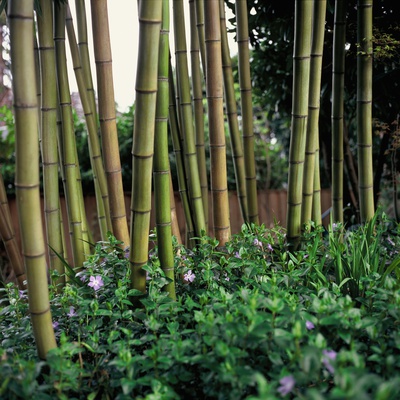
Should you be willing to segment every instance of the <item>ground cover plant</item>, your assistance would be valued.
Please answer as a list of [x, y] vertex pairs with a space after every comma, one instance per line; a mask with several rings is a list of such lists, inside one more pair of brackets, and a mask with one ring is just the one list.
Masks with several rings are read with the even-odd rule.
[[28, 314], [26, 294], [10, 283], [3, 289], [0, 316], [1, 343], [0, 358], [0, 398], [5, 399], [184, 399], [192, 398], [217, 399], [397, 399], [400, 395], [399, 270], [399, 234], [397, 225], [380, 213], [369, 224], [347, 232], [340, 226], [331, 227], [328, 232], [313, 227], [303, 234], [301, 246], [296, 252], [288, 252], [283, 228], [267, 229], [263, 226], [246, 225], [222, 249], [214, 238], [202, 237], [191, 251], [175, 243], [175, 263], [177, 279], [177, 301], [172, 301], [163, 289], [168, 281], [159, 266], [156, 232], [152, 235], [155, 245], [147, 264], [147, 297], [140, 297], [142, 308], [132, 308], [132, 301], [139, 292], [130, 289], [129, 262], [126, 254], [110, 234], [109, 241], [96, 243], [93, 254], [78, 273], [68, 269], [69, 281], [60, 294], [51, 285], [51, 310], [59, 348], [50, 351], [45, 362], [38, 359]]

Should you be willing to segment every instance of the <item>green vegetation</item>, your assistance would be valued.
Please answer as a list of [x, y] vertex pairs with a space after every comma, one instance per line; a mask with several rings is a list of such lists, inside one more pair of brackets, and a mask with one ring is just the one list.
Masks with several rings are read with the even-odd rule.
[[[400, 361], [398, 355], [399, 332], [395, 327], [399, 318], [399, 227], [379, 213], [369, 227], [345, 232], [336, 225], [325, 235], [318, 229], [304, 235], [298, 252], [288, 253], [286, 246], [285, 231], [278, 227], [269, 231], [262, 226], [246, 226], [221, 249], [215, 239], [204, 236], [193, 250], [174, 244], [177, 300], [174, 302], [162, 289], [169, 282], [160, 267], [156, 244], [144, 269], [147, 275], [147, 297], [141, 299], [142, 308], [132, 308], [131, 298], [142, 293], [130, 289], [128, 256], [111, 235], [108, 242], [98, 242], [83, 269], [76, 275], [68, 268], [69, 281], [60, 294], [50, 285], [53, 322], [59, 347], [50, 351], [46, 361], [38, 361], [27, 309], [26, 293], [11, 284], [3, 289], [0, 317], [0, 328], [3, 334], [0, 367], [0, 398], [5, 399], [51, 398], [66, 399], [182, 399], [193, 398], [216, 399], [267, 399], [283, 398], [326, 399], [396, 399], [400, 394]], [[337, 268], [352, 261], [352, 269], [343, 268], [342, 280], [337, 280]], [[157, 243], [156, 233], [150, 236]]]

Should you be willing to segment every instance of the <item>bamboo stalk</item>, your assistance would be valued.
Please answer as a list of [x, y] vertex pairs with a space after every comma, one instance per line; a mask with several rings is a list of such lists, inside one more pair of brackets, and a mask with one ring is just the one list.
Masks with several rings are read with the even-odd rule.
[[39, 43], [40, 66], [42, 79], [41, 82], [41, 113], [42, 139], [41, 141], [43, 173], [44, 207], [46, 226], [47, 240], [49, 247], [49, 254], [50, 268], [58, 272], [59, 278], [54, 282], [60, 291], [65, 284], [64, 265], [58, 254], [63, 256], [64, 252], [61, 233], [61, 222], [59, 202], [59, 183], [58, 168], [59, 164], [57, 138], [57, 96], [55, 52], [53, 34], [53, 15], [52, 4], [46, 1], [40, 0], [41, 13], [37, 14], [37, 24]]
[[175, 41], [177, 74], [179, 102], [179, 107], [181, 119], [181, 131], [183, 138], [183, 147], [186, 160], [189, 193], [193, 217], [195, 233], [199, 238], [206, 229], [204, 208], [203, 205], [198, 165], [193, 126], [192, 104], [191, 100], [189, 76], [188, 72], [186, 38], [185, 29], [183, 4], [182, 0], [173, 0], [174, 37]]
[[55, 34], [54, 38], [56, 53], [56, 64], [58, 87], [58, 98], [60, 107], [62, 152], [61, 158], [63, 171], [65, 182], [65, 191], [68, 219], [68, 224], [70, 232], [74, 267], [81, 268], [85, 260], [85, 253], [82, 233], [83, 229], [82, 222], [82, 215], [86, 215], [81, 209], [83, 202], [78, 161], [76, 157], [77, 152], [74, 131], [72, 114], [70, 92], [66, 65], [65, 32], [66, 8], [65, 4], [59, 4], [54, 7], [55, 19]]
[[316, 157], [316, 148], [320, 146], [318, 145], [319, 137], [319, 130], [318, 128], [319, 120], [321, 84], [322, 62], [326, 13], [326, 0], [314, 2], [311, 52], [310, 71], [310, 78], [308, 118], [306, 138], [305, 159], [303, 182], [303, 194], [301, 216], [302, 224], [307, 224], [312, 218], [312, 213], [314, 194], [314, 179], [320, 180], [319, 176], [316, 176], [316, 168], [315, 164], [319, 161]]
[[124, 193], [122, 181], [122, 172], [120, 159], [116, 118], [115, 102], [113, 80], [112, 59], [108, 18], [107, 0], [91, 0], [92, 22], [95, 59], [96, 63], [98, 93], [99, 101], [99, 113], [103, 152], [108, 188], [112, 227], [114, 235], [127, 246], [130, 241], [125, 209]]
[[221, 32], [222, 54], [222, 62], [224, 85], [225, 93], [226, 111], [232, 147], [232, 153], [236, 182], [237, 193], [243, 222], [248, 220], [247, 215], [247, 198], [246, 191], [245, 168], [243, 149], [238, 120], [237, 107], [234, 88], [234, 83], [231, 58], [229, 49], [225, 14], [224, 1], [220, 0], [220, 18]]
[[312, 2], [305, 0], [296, 0], [295, 5], [295, 37], [293, 57], [293, 66], [294, 74], [292, 96], [292, 124], [289, 154], [288, 200], [287, 201], [287, 240], [292, 249], [296, 248], [299, 242], [301, 231], [302, 186], [305, 152], [305, 145], [307, 128], [308, 108], [309, 87], [310, 69]]
[[169, 0], [163, 0], [162, 5], [162, 21], [160, 33], [158, 70], [158, 80], [155, 128], [154, 157], [154, 165], [153, 169], [154, 179], [155, 210], [158, 250], [160, 265], [166, 276], [171, 281], [162, 289], [167, 292], [172, 299], [176, 299], [175, 286], [174, 253], [173, 255], [171, 216], [170, 187], [170, 173], [168, 143], [168, 126], [169, 88], [168, 80], [169, 64]]
[[22, 252], [27, 275], [29, 308], [36, 345], [39, 357], [45, 359], [48, 351], [56, 347], [56, 343], [52, 323], [47, 282], [47, 271], [44, 240], [42, 227], [39, 185], [39, 146], [37, 100], [36, 94], [35, 65], [33, 46], [33, 0], [14, 0], [9, 2], [8, 14], [10, 31], [10, 41], [13, 79], [16, 149], [16, 169], [15, 182], [18, 212], [21, 229]]
[[242, 130], [246, 180], [247, 210], [247, 222], [259, 224], [257, 189], [254, 149], [253, 109], [252, 106], [252, 95], [250, 69], [249, 42], [247, 4], [247, 0], [237, 0], [235, 4], [236, 9], [237, 27], [237, 36], [239, 63], [239, 79], [241, 98], [242, 121], [243, 125]]
[[78, 44], [82, 67], [85, 79], [83, 80], [85, 81], [87, 94], [91, 104], [90, 108], [94, 114], [94, 118], [96, 122], [98, 121], [97, 116], [97, 106], [95, 97], [95, 93], [92, 76], [88, 42], [87, 23], [86, 11], [85, 4], [85, 0], [75, 0], [76, 16], [76, 20], [78, 35]]
[[92, 104], [88, 95], [87, 84], [85, 80], [84, 71], [81, 64], [81, 59], [76, 39], [71, 13], [69, 7], [67, 7], [66, 25], [68, 36], [72, 62], [85, 117], [89, 140], [89, 150], [94, 182], [96, 198], [98, 219], [102, 240], [107, 240], [107, 234], [111, 229], [111, 225], [109, 198], [106, 177], [103, 165], [99, 140], [97, 132], [96, 112], [93, 111]]
[[206, 228], [207, 231], [208, 227], [208, 221], [209, 207], [208, 203], [209, 197], [205, 147], [204, 126], [203, 88], [202, 81], [202, 77], [200, 65], [199, 40], [196, 25], [196, 13], [194, 0], [189, 0], [190, 20], [190, 49], [191, 61], [192, 81], [193, 101], [194, 119], [197, 157], [199, 169], [201, 190]]
[[346, 1], [342, 0], [335, 0], [335, 7], [334, 29], [333, 46], [333, 60], [332, 83], [332, 109], [331, 113], [332, 137], [332, 209], [331, 218], [332, 222], [343, 222], [343, 196], [344, 150], [343, 146], [344, 138], [343, 134], [344, 124], [343, 106], [344, 102], [344, 84], [345, 62], [346, 21]]
[[189, 240], [186, 244], [189, 248], [192, 244], [190, 240], [194, 235], [193, 215], [192, 212], [189, 199], [189, 194], [187, 186], [187, 178], [184, 161], [184, 156], [182, 152], [177, 113], [177, 109], [175, 99], [175, 90], [171, 63], [169, 69], [169, 118], [168, 118], [176, 163], [178, 183], [180, 196], [182, 203], [185, 217], [187, 236]]
[[223, 87], [221, 41], [220, 18], [219, 0], [209, 0], [204, 3], [206, 56], [207, 95], [209, 126], [211, 169], [211, 184], [214, 236], [219, 242], [220, 246], [224, 246], [230, 238], [230, 217], [227, 184], [226, 150], [224, 124], [223, 99]]
[[136, 82], [136, 105], [133, 137], [132, 160], [132, 179], [130, 260], [131, 264], [131, 287], [145, 294], [146, 290], [146, 272], [141, 268], [148, 261], [148, 240], [150, 220], [151, 201], [152, 170], [154, 146], [155, 112], [156, 108], [157, 86], [158, 57], [162, 11], [162, 0], [155, 0], [151, 2], [140, 2], [139, 11], [139, 51]]
[[373, 168], [372, 145], [372, 85], [373, 63], [372, 27], [373, 13], [373, 0], [358, 0], [357, 8], [358, 22], [357, 34], [359, 47], [357, 58], [357, 133], [359, 184], [359, 195], [360, 213], [362, 222], [366, 222], [373, 217], [375, 212], [373, 188]]
[[3, 242], [18, 284], [19, 288], [23, 290], [27, 289], [26, 275], [22, 256], [16, 239], [10, 211], [2, 174], [0, 172], [0, 237]]

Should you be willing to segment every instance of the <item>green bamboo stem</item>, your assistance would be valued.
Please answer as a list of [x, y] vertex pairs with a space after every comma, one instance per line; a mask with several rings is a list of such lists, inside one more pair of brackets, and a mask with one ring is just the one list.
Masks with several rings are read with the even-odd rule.
[[61, 290], [65, 283], [64, 264], [58, 255], [64, 254], [61, 232], [59, 198], [59, 181], [58, 168], [59, 164], [57, 138], [57, 96], [55, 52], [53, 34], [53, 13], [52, 4], [44, 0], [40, 0], [41, 13], [37, 15], [37, 26], [38, 32], [41, 75], [44, 79], [41, 80], [41, 116], [42, 138], [41, 142], [43, 173], [44, 207], [46, 226], [47, 241], [49, 248], [49, 253], [50, 269], [54, 270], [58, 272], [59, 278], [53, 283]]
[[196, 144], [197, 158], [199, 167], [200, 181], [206, 227], [208, 230], [208, 221], [209, 207], [208, 203], [209, 199], [208, 186], [205, 146], [204, 127], [203, 87], [202, 82], [203, 83], [200, 65], [199, 40], [196, 25], [196, 13], [194, 0], [189, 0], [190, 20], [190, 35], [191, 39], [190, 44], [191, 66], [192, 78], [193, 104]]
[[361, 220], [365, 222], [369, 220], [374, 216], [375, 212], [373, 188], [373, 168], [372, 145], [372, 85], [373, 65], [372, 24], [373, 16], [373, 0], [358, 0], [357, 8], [358, 20], [357, 34], [359, 47], [357, 58], [357, 133], [359, 184], [359, 199]]
[[78, 35], [78, 44], [82, 67], [85, 79], [87, 94], [91, 104], [90, 108], [94, 114], [94, 118], [96, 122], [98, 121], [97, 116], [97, 106], [92, 76], [88, 42], [87, 23], [86, 11], [85, 4], [85, 0], [75, 0], [76, 16], [76, 20]]
[[206, 81], [206, 59], [205, 40], [205, 36], [204, 13], [204, 0], [195, 0], [196, 25], [198, 34], [199, 44], [199, 48], [204, 78]]
[[242, 121], [243, 125], [242, 128], [243, 144], [245, 165], [246, 183], [247, 207], [247, 222], [259, 224], [257, 189], [254, 149], [253, 113], [252, 100], [252, 95], [250, 69], [249, 42], [247, 4], [247, 0], [237, 0], [235, 4], [236, 9], [237, 27], [238, 58], [239, 64], [239, 79], [241, 98]]
[[118, 136], [116, 121], [115, 99], [114, 94], [112, 62], [108, 17], [107, 0], [91, 0], [92, 22], [95, 60], [96, 64], [98, 97], [99, 97], [99, 113], [102, 144], [105, 168], [107, 179], [112, 227], [114, 235], [127, 246], [130, 241], [127, 221], [123, 186], [122, 181], [122, 171], [119, 151]]
[[312, 218], [312, 214], [314, 194], [314, 178], [321, 179], [315, 176], [315, 165], [317, 161], [316, 154], [316, 149], [318, 147], [319, 130], [318, 128], [319, 120], [321, 84], [322, 62], [326, 13], [326, 0], [314, 2], [312, 36], [310, 71], [310, 83], [309, 96], [308, 119], [306, 139], [305, 158], [303, 182], [303, 192], [301, 216], [302, 224], [307, 224]]
[[234, 167], [236, 182], [237, 194], [243, 222], [248, 220], [247, 215], [247, 199], [246, 190], [245, 169], [243, 149], [238, 120], [237, 107], [235, 95], [233, 74], [227, 34], [224, 1], [220, 0], [220, 20], [221, 32], [222, 54], [222, 62], [224, 85], [225, 93], [226, 111], [232, 147], [232, 152]]
[[319, 149], [319, 144], [315, 151], [314, 177], [313, 182], [313, 190], [312, 213], [312, 221], [318, 226], [322, 226], [322, 220], [321, 197], [320, 171], [319, 156], [320, 152]]
[[62, 156], [61, 156], [63, 172], [65, 181], [65, 191], [68, 219], [68, 224], [70, 232], [73, 257], [73, 263], [76, 268], [81, 268], [85, 260], [84, 244], [82, 234], [82, 216], [85, 212], [81, 209], [83, 202], [80, 187], [78, 161], [76, 157], [76, 146], [71, 105], [70, 93], [66, 63], [65, 36], [65, 30], [66, 8], [65, 4], [59, 4], [54, 7], [55, 19], [55, 33], [54, 37], [56, 53], [56, 58], [58, 89], [58, 98], [60, 107], [60, 111], [62, 138]]
[[185, 217], [187, 236], [189, 240], [186, 246], [191, 247], [192, 244], [190, 240], [194, 235], [193, 215], [191, 210], [187, 185], [186, 173], [184, 161], [184, 156], [182, 152], [177, 113], [175, 90], [175, 89], [171, 63], [169, 69], [169, 118], [168, 118], [172, 140], [176, 163], [178, 183], [179, 191]]
[[178, 218], [177, 216], [175, 198], [173, 185], [171, 172], [171, 170], [169, 175], [170, 185], [170, 193], [171, 215], [171, 219], [172, 233], [174, 237], [175, 235], [178, 244], [182, 244], [182, 240], [181, 235]]
[[131, 273], [131, 284], [132, 288], [146, 293], [146, 272], [142, 268], [148, 260], [148, 239], [150, 220], [152, 189], [152, 177], [156, 100], [157, 95], [158, 57], [162, 11], [162, 0], [155, 0], [151, 2], [140, 2], [139, 11], [139, 49], [136, 82], [136, 107], [134, 124], [132, 158], [132, 188], [131, 211], [131, 234], [130, 251]]
[[47, 271], [44, 240], [42, 227], [39, 185], [39, 152], [38, 119], [34, 54], [33, 47], [33, 0], [14, 0], [9, 3], [8, 13], [10, 32], [10, 41], [13, 79], [16, 149], [16, 168], [15, 183], [17, 203], [21, 232], [22, 251], [27, 276], [29, 308], [36, 345], [39, 357], [45, 359], [48, 351], [56, 347], [55, 339], [50, 309], [47, 279]]
[[195, 234], [199, 237], [206, 231], [205, 215], [203, 205], [195, 141], [193, 126], [193, 119], [187, 58], [186, 36], [185, 32], [183, 0], [173, 0], [174, 37], [175, 41], [177, 74], [178, 87], [179, 105], [181, 120], [181, 130], [183, 138], [183, 147], [186, 160], [189, 192], [193, 218]]
[[332, 94], [332, 109], [331, 114], [332, 124], [332, 205], [331, 222], [343, 222], [343, 196], [344, 146], [343, 147], [344, 139], [343, 135], [344, 121], [343, 109], [344, 99], [344, 84], [345, 62], [346, 21], [346, 1], [342, 0], [336, 0], [335, 5], [333, 48]]
[[302, 190], [306, 135], [307, 129], [310, 65], [311, 39], [311, 30], [312, 2], [305, 0], [296, 0], [295, 5], [295, 31], [293, 63], [294, 74], [292, 96], [292, 120], [291, 137], [289, 153], [289, 168], [288, 189], [287, 212], [287, 240], [292, 249], [297, 247], [301, 233], [301, 220]]
[[221, 48], [221, 40], [220, 17], [219, 0], [212, 0], [204, 2], [205, 28], [206, 58], [206, 67], [207, 83], [206, 81], [209, 124], [210, 151], [211, 167], [211, 186], [213, 217], [213, 224], [214, 236], [219, 242], [219, 246], [224, 246], [230, 238], [230, 221], [229, 202], [227, 186], [226, 150], [224, 124], [223, 97], [222, 57]]
[[69, 7], [67, 7], [66, 25], [74, 72], [80, 96], [85, 117], [89, 140], [89, 146], [90, 158], [93, 174], [96, 198], [97, 206], [97, 214], [102, 240], [107, 240], [107, 232], [111, 230], [111, 223], [108, 191], [107, 184], [100, 147], [99, 139], [97, 133], [96, 113], [92, 109], [92, 103], [88, 95], [87, 86], [85, 79], [84, 71], [81, 64], [81, 60], [74, 29], [71, 13]]
[[10, 211], [2, 174], [0, 172], [0, 237], [3, 243], [16, 278], [18, 285], [21, 290], [27, 289], [26, 275], [22, 256], [16, 239]]
[[168, 80], [169, 66], [169, 0], [163, 0], [162, 5], [162, 22], [160, 34], [158, 70], [158, 83], [156, 109], [155, 136], [154, 149], [154, 164], [153, 168], [154, 180], [155, 210], [158, 250], [160, 265], [166, 276], [171, 281], [162, 289], [167, 292], [172, 299], [176, 300], [175, 285], [174, 256], [172, 242], [171, 208], [170, 195], [170, 173], [168, 143], [168, 126], [169, 88]]

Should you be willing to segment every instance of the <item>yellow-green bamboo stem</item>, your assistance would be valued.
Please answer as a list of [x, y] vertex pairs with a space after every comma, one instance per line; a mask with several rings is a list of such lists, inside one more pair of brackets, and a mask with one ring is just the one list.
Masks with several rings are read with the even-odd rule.
[[162, 22], [160, 34], [158, 70], [158, 83], [156, 109], [155, 136], [154, 149], [154, 165], [153, 169], [154, 177], [155, 213], [159, 261], [165, 276], [171, 280], [163, 289], [167, 292], [172, 299], [176, 299], [174, 269], [174, 258], [172, 242], [171, 208], [170, 197], [170, 173], [168, 143], [168, 117], [169, 97], [168, 93], [169, 89], [168, 79], [169, 65], [169, 0], [163, 0], [162, 5]]
[[94, 48], [97, 76], [97, 82], [99, 102], [99, 113], [103, 153], [109, 193], [112, 227], [114, 235], [127, 246], [130, 241], [127, 221], [123, 187], [122, 180], [122, 172], [119, 151], [114, 92], [111, 50], [108, 17], [107, 0], [91, 0], [92, 22], [93, 32]]
[[222, 62], [224, 85], [225, 93], [226, 111], [232, 147], [232, 152], [234, 167], [236, 182], [237, 194], [243, 222], [248, 220], [247, 215], [247, 201], [246, 190], [245, 169], [243, 149], [238, 120], [237, 107], [235, 95], [233, 74], [227, 34], [227, 30], [225, 16], [224, 0], [219, 0], [220, 4], [220, 20], [221, 32], [222, 54]]
[[372, 28], [373, 24], [373, 0], [358, 0], [357, 6], [358, 22], [357, 34], [359, 47], [357, 58], [357, 133], [359, 184], [359, 199], [361, 220], [364, 222], [373, 218], [375, 212], [373, 188], [373, 169], [372, 146], [372, 86], [373, 64]]
[[35, 66], [36, 88], [37, 94], [38, 114], [39, 116], [38, 120], [39, 138], [39, 143], [41, 140], [41, 120], [40, 115], [41, 95], [41, 72], [40, 65], [39, 46], [38, 41], [36, 35], [34, 35], [34, 48]]
[[78, 269], [82, 267], [85, 260], [84, 245], [82, 234], [82, 215], [84, 212], [81, 208], [83, 201], [79, 187], [81, 186], [80, 177], [76, 155], [77, 151], [73, 123], [70, 92], [66, 65], [65, 32], [66, 4], [59, 4], [54, 6], [55, 20], [55, 33], [54, 37], [56, 53], [56, 58], [58, 89], [58, 99], [60, 107], [60, 115], [62, 124], [61, 128], [62, 134], [62, 164], [65, 182], [65, 191], [68, 219], [68, 224], [70, 232], [74, 266]]
[[207, 83], [206, 81], [209, 124], [210, 149], [211, 169], [211, 184], [214, 236], [219, 242], [220, 246], [224, 246], [230, 238], [230, 219], [229, 202], [227, 186], [226, 150], [224, 124], [222, 60], [219, 0], [209, 0], [204, 3], [206, 56], [206, 67]]
[[56, 347], [55, 339], [50, 310], [44, 240], [42, 227], [39, 185], [39, 151], [38, 118], [36, 90], [35, 67], [33, 44], [33, 0], [13, 0], [9, 2], [8, 14], [10, 30], [11, 66], [13, 77], [13, 86], [16, 140], [16, 166], [15, 185], [21, 235], [22, 251], [27, 275], [29, 308], [38, 355], [42, 359], [46, 358], [48, 351]]
[[187, 185], [186, 173], [184, 161], [184, 156], [182, 152], [177, 113], [175, 90], [171, 64], [170, 63], [169, 72], [169, 123], [176, 163], [178, 183], [180, 196], [185, 216], [187, 236], [189, 240], [186, 246], [191, 247], [192, 244], [190, 240], [194, 235], [193, 216], [190, 205], [189, 196]]
[[[320, 104], [321, 81], [323, 48], [324, 42], [324, 35], [326, 15], [326, 0], [314, 2], [312, 38], [310, 72], [310, 82], [307, 131], [306, 141], [304, 175], [303, 178], [303, 193], [301, 217], [302, 224], [308, 223], [312, 218], [312, 206], [314, 191], [315, 163], [319, 160], [316, 159], [316, 149], [318, 146], [319, 129], [318, 131]], [[318, 181], [321, 178], [317, 177]]]
[[15, 234], [8, 202], [2, 174], [0, 172], [0, 237], [3, 242], [11, 265], [17, 280], [18, 285], [21, 290], [25, 290], [27, 288], [26, 275], [23, 261], [18, 244], [15, 237]]
[[182, 244], [181, 234], [177, 215], [176, 208], [175, 198], [173, 185], [171, 171], [170, 172], [170, 178], [169, 176], [170, 184], [170, 193], [171, 215], [172, 233], [174, 237], [175, 235], [178, 244]]
[[301, 216], [303, 175], [305, 152], [305, 146], [307, 127], [309, 87], [310, 69], [312, 3], [308, 0], [296, 0], [295, 5], [295, 31], [293, 65], [294, 74], [292, 96], [292, 118], [291, 137], [289, 153], [289, 170], [288, 189], [287, 212], [287, 240], [292, 249], [297, 247], [301, 233]]
[[148, 238], [150, 221], [152, 181], [156, 100], [157, 95], [158, 59], [160, 32], [162, 13], [162, 0], [155, 0], [151, 2], [141, 1], [139, 7], [139, 49], [136, 82], [136, 105], [133, 138], [132, 161], [132, 189], [131, 212], [131, 237], [130, 246], [131, 280], [131, 287], [145, 293], [146, 291], [146, 273], [142, 268], [148, 260]]
[[186, 37], [185, 30], [183, 0], [173, 0], [173, 13], [174, 29], [175, 49], [178, 84], [179, 106], [181, 118], [181, 129], [183, 140], [183, 147], [186, 160], [189, 192], [191, 205], [193, 212], [194, 231], [197, 236], [201, 236], [206, 229], [205, 216], [203, 204], [195, 143], [195, 139], [193, 127], [193, 118], [189, 76], [188, 71]]
[[41, 116], [42, 138], [41, 142], [43, 173], [44, 207], [46, 226], [47, 241], [49, 248], [49, 252], [50, 268], [58, 272], [59, 278], [54, 282], [60, 290], [65, 283], [64, 264], [58, 255], [62, 256], [64, 252], [61, 234], [59, 199], [59, 181], [58, 170], [59, 162], [58, 157], [57, 134], [57, 96], [55, 52], [53, 34], [53, 13], [52, 4], [44, 0], [40, 1], [41, 12], [37, 16], [37, 24], [39, 43], [39, 48], [41, 75], [43, 78], [41, 81]]
[[74, 29], [73, 22], [69, 7], [67, 7], [66, 25], [73, 66], [84, 113], [88, 132], [90, 158], [93, 174], [97, 206], [97, 213], [101, 234], [102, 241], [107, 239], [107, 232], [111, 230], [111, 223], [108, 191], [107, 184], [100, 147], [99, 139], [97, 133], [97, 123], [95, 118], [96, 114], [92, 109], [92, 103], [89, 98], [83, 69], [81, 64], [81, 60]]
[[236, 9], [237, 27], [237, 36], [239, 63], [239, 79], [241, 98], [243, 147], [244, 151], [246, 182], [247, 208], [247, 221], [251, 223], [259, 224], [256, 174], [254, 150], [253, 112], [252, 103], [252, 95], [250, 69], [249, 42], [247, 4], [247, 0], [237, 0], [235, 4]]
[[205, 148], [204, 125], [203, 89], [200, 63], [200, 59], [198, 33], [196, 26], [195, 4], [194, 0], [189, 0], [190, 18], [190, 35], [191, 39], [190, 44], [193, 97], [194, 120], [195, 128], [196, 146], [202, 196], [206, 229], [208, 229], [208, 201], [209, 197], [208, 188], [208, 183]]
[[82, 66], [85, 79], [87, 94], [91, 104], [91, 110], [95, 117], [95, 121], [97, 122], [97, 107], [93, 82], [90, 62], [88, 41], [87, 24], [86, 10], [85, 5], [85, 0], [75, 0], [76, 16], [76, 20], [78, 35], [78, 44], [81, 61]]
[[344, 144], [344, 139], [343, 135], [344, 121], [343, 109], [344, 99], [344, 84], [345, 62], [346, 21], [346, 1], [342, 0], [335, 0], [335, 7], [334, 28], [333, 45], [333, 59], [332, 82], [332, 108], [331, 112], [332, 140], [332, 203], [331, 222], [343, 222], [343, 198]]
[[195, 0], [196, 21], [196, 25], [198, 34], [199, 43], [199, 47], [204, 78], [206, 79], [206, 58], [205, 41], [205, 37], [204, 14], [204, 0]]
[[315, 222], [316, 226], [321, 226], [322, 224], [321, 194], [320, 173], [319, 152], [319, 145], [315, 152], [314, 175], [313, 186], [314, 184], [313, 190], [312, 213], [312, 220]]

